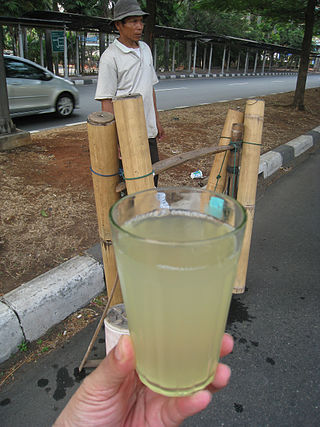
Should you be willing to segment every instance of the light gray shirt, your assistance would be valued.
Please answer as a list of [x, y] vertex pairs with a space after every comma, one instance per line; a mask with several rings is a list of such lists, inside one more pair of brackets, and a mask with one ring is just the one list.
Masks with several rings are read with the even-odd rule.
[[105, 50], [100, 59], [98, 80], [95, 98], [96, 100], [109, 99], [114, 97], [138, 93], [142, 95], [145, 113], [148, 138], [153, 138], [157, 136], [158, 132], [157, 128], [153, 97], [153, 86], [158, 83], [158, 79], [154, 69], [151, 51], [148, 45], [143, 42], [139, 41], [140, 55], [133, 49], [127, 47], [121, 43], [117, 39]]

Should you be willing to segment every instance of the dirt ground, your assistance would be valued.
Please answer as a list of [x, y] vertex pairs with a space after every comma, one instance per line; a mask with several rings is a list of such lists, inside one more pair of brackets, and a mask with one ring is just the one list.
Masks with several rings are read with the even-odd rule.
[[[0, 296], [82, 252], [99, 241], [91, 174], [89, 170], [90, 161], [86, 125], [78, 125], [32, 134], [32, 145], [0, 153], [1, 184], [0, 191]], [[166, 132], [166, 138], [159, 143], [160, 158], [163, 159], [183, 152], [218, 143], [228, 108], [239, 108], [244, 112], [245, 100], [241, 100], [161, 112], [161, 120]], [[263, 97], [266, 103], [264, 124], [262, 153], [286, 142], [320, 125], [320, 89], [308, 89], [305, 95], [306, 112], [295, 111], [289, 106], [293, 98], [293, 92], [285, 94]], [[203, 186], [210, 172], [213, 156], [207, 156], [184, 164], [165, 172], [160, 176], [159, 185], [176, 185]], [[191, 180], [190, 173], [198, 169], [202, 169], [204, 180]]]

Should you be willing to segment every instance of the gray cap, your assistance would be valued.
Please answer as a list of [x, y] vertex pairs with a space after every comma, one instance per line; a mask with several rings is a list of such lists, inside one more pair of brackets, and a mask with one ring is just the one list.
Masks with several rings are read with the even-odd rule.
[[145, 16], [149, 15], [149, 14], [142, 11], [137, 1], [138, 0], [118, 0], [114, 8], [114, 16], [113, 21], [119, 21], [127, 17], [134, 16]]

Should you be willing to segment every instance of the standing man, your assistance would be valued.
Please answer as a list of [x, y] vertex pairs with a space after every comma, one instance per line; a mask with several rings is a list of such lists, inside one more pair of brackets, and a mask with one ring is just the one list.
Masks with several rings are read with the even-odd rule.
[[[142, 11], [137, 0], [118, 0], [114, 8], [114, 21], [116, 29], [119, 31], [120, 35], [105, 51], [100, 58], [98, 80], [95, 99], [101, 101], [102, 107], [102, 111], [113, 112], [112, 98], [115, 96], [127, 95], [131, 93], [138, 93], [142, 95], [150, 150], [151, 162], [156, 163], [159, 159], [156, 137], [160, 139], [164, 136], [164, 132], [160, 122], [156, 104], [156, 97], [153, 85], [159, 82], [154, 69], [152, 55], [149, 46], [140, 40], [142, 36], [144, 26], [143, 17], [149, 15]], [[159, 178], [155, 175], [155, 186]]]

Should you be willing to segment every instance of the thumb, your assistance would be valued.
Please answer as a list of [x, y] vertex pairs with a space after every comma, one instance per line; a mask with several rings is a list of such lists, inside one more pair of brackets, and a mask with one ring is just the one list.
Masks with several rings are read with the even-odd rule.
[[85, 380], [87, 387], [93, 387], [97, 389], [104, 390], [104, 392], [110, 392], [111, 394], [117, 390], [130, 372], [134, 371], [135, 367], [135, 361], [134, 352], [131, 339], [129, 335], [122, 335], [117, 345], [91, 374]]

